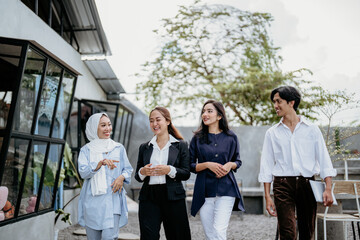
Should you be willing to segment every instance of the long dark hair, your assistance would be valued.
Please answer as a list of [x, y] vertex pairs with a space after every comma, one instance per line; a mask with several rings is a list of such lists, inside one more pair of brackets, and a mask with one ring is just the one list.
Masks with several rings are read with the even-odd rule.
[[[217, 115], [221, 117], [219, 121], [219, 127], [222, 131], [228, 135], [230, 130], [228, 124], [227, 118], [225, 113], [225, 109], [222, 103], [218, 101], [213, 100], [209, 100], [204, 103], [200, 116], [201, 120], [204, 109], [204, 107], [208, 104], [212, 104], [215, 108], [217, 112]], [[201, 121], [201, 123], [198, 129], [194, 133], [196, 137], [200, 138], [200, 141], [209, 144], [208, 135], [209, 131], [208, 126], [206, 126], [202, 120]]]
[[168, 126], [168, 133], [175, 137], [175, 138], [179, 140], [183, 140], [183, 137], [176, 127], [172, 124], [170, 113], [166, 108], [162, 107], [155, 107], [154, 109], [153, 108], [149, 114], [149, 118], [151, 114], [151, 113], [156, 110], [157, 111], [159, 111], [164, 118], [168, 121], [171, 123]]

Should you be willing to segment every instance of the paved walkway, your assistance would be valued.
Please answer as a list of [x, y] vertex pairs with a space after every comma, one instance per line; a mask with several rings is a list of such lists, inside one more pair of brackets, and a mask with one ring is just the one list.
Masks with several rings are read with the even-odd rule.
[[[228, 232], [227, 240], [271, 240], [275, 239], [277, 222], [276, 218], [263, 215], [259, 215], [243, 214], [239, 212], [233, 212], [230, 221]], [[127, 200], [129, 212], [129, 221], [127, 225], [120, 229], [120, 233], [128, 233], [140, 236], [138, 216], [137, 212], [138, 208], [138, 204], [129, 198]], [[86, 236], [74, 235], [73, 233], [84, 228], [76, 224], [59, 231], [58, 236], [58, 240], [87, 240]], [[195, 217], [189, 216], [192, 239], [195, 240], [204, 240], [205, 238], [199, 215]], [[351, 224], [347, 224], [348, 239], [352, 239], [352, 235]], [[161, 236], [160, 240], [166, 240], [163, 229], [161, 229]]]
[[[277, 223], [276, 218], [272, 218], [261, 215], [252, 215], [244, 214], [240, 215], [235, 212], [231, 218], [228, 230], [228, 240], [260, 240], [275, 239], [276, 229], [276, 225]], [[205, 239], [201, 222], [198, 216], [194, 218], [191, 216], [189, 217], [192, 239], [197, 240], [201, 240]], [[58, 240], [86, 240], [86, 236], [81, 236], [73, 235], [73, 232], [82, 227], [78, 225], [74, 225], [60, 231], [58, 236]], [[139, 235], [139, 226], [137, 214], [136, 212], [129, 212], [129, 223], [124, 227], [120, 229], [120, 233], [122, 232], [131, 233]], [[165, 240], [164, 230], [161, 230], [161, 240]]]

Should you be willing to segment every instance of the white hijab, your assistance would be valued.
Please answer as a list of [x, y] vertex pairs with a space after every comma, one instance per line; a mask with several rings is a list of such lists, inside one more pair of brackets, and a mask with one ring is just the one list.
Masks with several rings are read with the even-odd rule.
[[[110, 138], [106, 139], [100, 139], [97, 134], [98, 128], [100, 121], [101, 117], [104, 115], [109, 118], [106, 113], [97, 113], [90, 116], [86, 124], [86, 130], [85, 132], [87, 137], [90, 142], [87, 145], [90, 151], [90, 162], [95, 162], [96, 164], [100, 161], [104, 159], [102, 154], [112, 151], [115, 147], [121, 145]], [[105, 166], [102, 166], [94, 176], [90, 180], [92, 195], [94, 196], [99, 195], [106, 194], [107, 188], [106, 175]]]

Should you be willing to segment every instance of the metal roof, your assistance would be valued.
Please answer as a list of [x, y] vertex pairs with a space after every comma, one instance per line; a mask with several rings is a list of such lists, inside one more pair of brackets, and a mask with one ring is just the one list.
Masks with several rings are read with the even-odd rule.
[[71, 22], [72, 27], [74, 31], [75, 36], [80, 46], [79, 52], [83, 55], [111, 55], [110, 47], [101, 24], [100, 18], [97, 11], [95, 0], [72, 0], [68, 1], [63, 1], [64, 6]]
[[125, 91], [120, 83], [119, 79], [117, 78], [110, 65], [106, 59], [102, 60], [84, 60], [84, 62], [92, 73], [99, 84], [106, 94], [107, 94], [108, 100], [119, 100], [120, 98], [119, 94], [121, 93], [125, 93]]

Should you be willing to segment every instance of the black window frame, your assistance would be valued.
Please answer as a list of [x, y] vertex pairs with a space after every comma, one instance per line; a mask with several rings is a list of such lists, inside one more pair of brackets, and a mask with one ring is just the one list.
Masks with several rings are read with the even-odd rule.
[[[18, 68], [16, 75], [16, 83], [15, 83], [9, 112], [5, 129], [0, 129], [0, 137], [4, 138], [0, 152], [0, 186], [3, 179], [5, 165], [11, 139], [20, 139], [29, 140], [22, 177], [20, 181], [20, 186], [16, 203], [14, 217], [0, 222], [0, 227], [12, 223], [53, 211], [55, 204], [61, 167], [63, 158], [63, 154], [66, 141], [67, 130], [69, 125], [70, 115], [74, 98], [78, 75], [74, 71], [60, 62], [39, 46], [38, 46], [31, 42], [26, 40], [15, 39], [0, 37], [0, 44], [5, 44], [19, 46], [21, 47], [21, 51]], [[13, 129], [15, 111], [19, 100], [18, 96], [25, 69], [27, 56], [28, 51], [30, 48], [40, 55], [45, 57], [45, 62], [40, 83], [39, 90], [33, 116], [32, 125], [30, 133], [21, 132]], [[49, 135], [45, 136], [34, 134], [37, 116], [39, 112], [41, 93], [46, 75], [47, 66], [49, 61], [51, 61], [61, 68], [61, 75], [59, 80], [56, 98], [52, 116]], [[40, 181], [37, 193], [37, 200], [34, 212], [19, 216], [19, 211], [25, 183], [31, 152], [34, 142], [43, 142], [47, 144]], [[73, 77], [72, 95], [70, 99], [70, 103], [67, 114], [64, 131], [62, 138], [52, 138], [53, 128], [55, 120], [61, 87], [65, 71]], [[59, 154], [58, 165], [52, 195], [51, 207], [41, 210], [39, 208], [43, 185], [50, 147], [53, 144], [58, 144], [62, 146]]]

